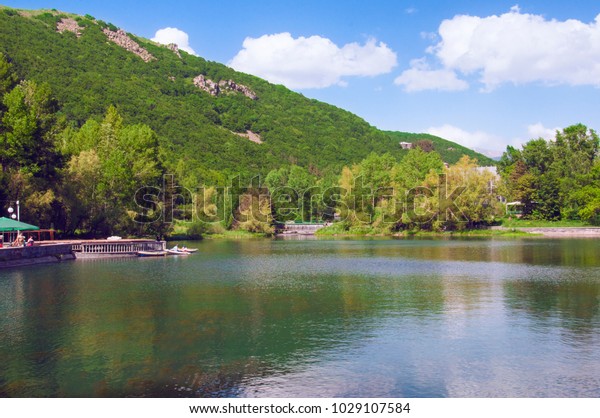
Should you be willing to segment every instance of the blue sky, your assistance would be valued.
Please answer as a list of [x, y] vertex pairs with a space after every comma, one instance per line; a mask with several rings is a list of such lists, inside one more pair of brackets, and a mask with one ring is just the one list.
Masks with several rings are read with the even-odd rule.
[[600, 17], [600, 1], [510, 1], [354, 0], [292, 0], [132, 1], [39, 0], [23, 1], [0, 0], [1, 4], [24, 9], [52, 8], [82, 14], [90, 14], [137, 35], [165, 42], [174, 41], [208, 60], [217, 61], [287, 86], [305, 95], [351, 111], [381, 129], [432, 133], [499, 156], [508, 144], [518, 145], [532, 138], [551, 137], [554, 130], [581, 122], [594, 129], [600, 129]]

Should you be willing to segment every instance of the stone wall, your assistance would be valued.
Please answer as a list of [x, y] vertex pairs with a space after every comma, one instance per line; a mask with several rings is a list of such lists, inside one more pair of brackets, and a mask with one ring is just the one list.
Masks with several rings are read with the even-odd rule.
[[71, 248], [71, 244], [52, 244], [48, 245], [36, 245], [32, 247], [14, 247], [0, 248], [0, 268], [35, 264], [55, 262], [59, 262], [65, 260], [71, 260], [75, 258]]

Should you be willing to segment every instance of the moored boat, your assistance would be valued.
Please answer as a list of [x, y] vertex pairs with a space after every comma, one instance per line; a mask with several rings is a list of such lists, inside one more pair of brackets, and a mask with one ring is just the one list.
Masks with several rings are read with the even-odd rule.
[[189, 255], [192, 253], [184, 251], [176, 249], [167, 249], [166, 252], [171, 255]]
[[184, 246], [182, 247], [177, 246], [179, 245], [175, 245], [175, 246], [171, 248], [166, 250], [169, 254], [178, 255], [188, 255], [197, 251], [199, 250], [195, 248], [188, 248]]
[[137, 254], [138, 256], [143, 257], [150, 257], [165, 256], [167, 253], [167, 251], [138, 251]]

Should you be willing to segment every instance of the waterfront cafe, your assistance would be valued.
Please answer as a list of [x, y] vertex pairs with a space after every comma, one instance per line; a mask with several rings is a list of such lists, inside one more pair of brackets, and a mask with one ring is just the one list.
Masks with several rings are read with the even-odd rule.
[[0, 217], [0, 235], [2, 235], [2, 242], [3, 246], [7, 246], [11, 244], [15, 240], [18, 233], [20, 232], [25, 234], [32, 233], [36, 233], [39, 239], [40, 235], [40, 228], [36, 226], [5, 217]]

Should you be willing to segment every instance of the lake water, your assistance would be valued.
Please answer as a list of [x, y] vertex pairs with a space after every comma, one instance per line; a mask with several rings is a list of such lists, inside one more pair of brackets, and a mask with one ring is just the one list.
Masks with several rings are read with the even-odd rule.
[[0, 396], [31, 397], [199, 396], [214, 397], [600, 397], [600, 239], [529, 239], [382, 240], [260, 240], [187, 243], [200, 249], [194, 256], [138, 259], [86, 260], [0, 271]]

